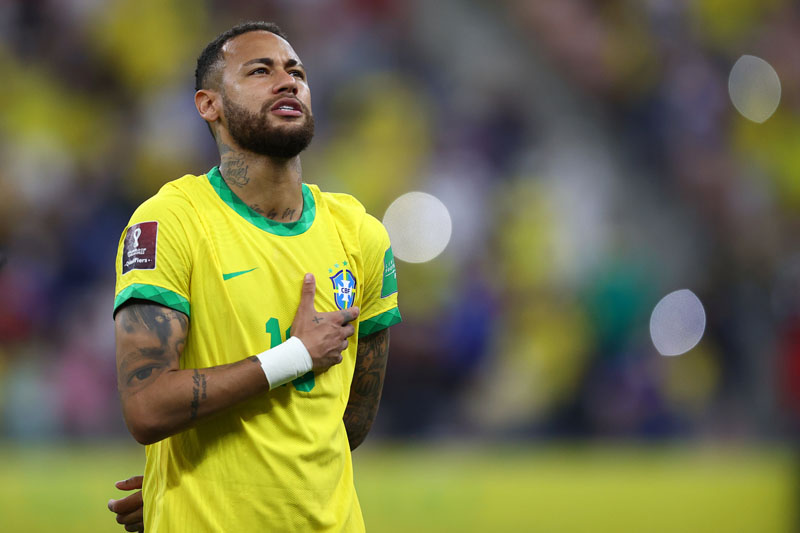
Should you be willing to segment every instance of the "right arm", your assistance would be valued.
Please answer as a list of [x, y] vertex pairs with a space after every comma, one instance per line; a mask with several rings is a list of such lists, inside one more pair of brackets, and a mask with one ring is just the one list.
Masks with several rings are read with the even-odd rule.
[[[270, 386], [257, 356], [251, 356], [231, 364], [199, 369], [180, 369], [180, 360], [188, 332], [189, 322], [185, 314], [148, 301], [132, 300], [117, 311], [115, 322], [118, 386], [125, 421], [133, 437], [142, 444], [151, 444], [191, 427], [199, 420], [269, 390]], [[342, 360], [341, 352], [347, 347], [348, 339], [354, 332], [354, 327], [348, 323], [358, 316], [358, 308], [332, 312], [317, 312], [314, 307], [315, 282], [313, 276], [307, 275], [303, 285], [300, 303], [292, 325], [292, 335], [300, 338], [311, 357], [314, 371], [322, 371]]]
[[147, 301], [133, 301], [118, 311], [115, 320], [118, 386], [125, 421], [133, 437], [142, 444], [151, 444], [190, 427], [198, 419], [220, 411], [270, 388], [256, 356], [252, 356], [237, 362], [210, 368], [181, 370], [179, 363], [188, 331], [188, 318], [182, 313]]

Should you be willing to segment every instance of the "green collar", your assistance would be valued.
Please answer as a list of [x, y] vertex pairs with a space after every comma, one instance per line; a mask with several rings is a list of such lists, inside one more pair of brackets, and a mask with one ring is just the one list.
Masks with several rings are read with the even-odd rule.
[[232, 191], [220, 174], [219, 169], [215, 166], [206, 174], [211, 185], [223, 202], [224, 202], [246, 220], [255, 226], [271, 234], [282, 236], [293, 236], [302, 234], [309, 229], [315, 218], [316, 208], [313, 194], [308, 186], [304, 183], [302, 184], [303, 204], [303, 211], [301, 216], [297, 221], [289, 223], [278, 222], [265, 217], [248, 206]]

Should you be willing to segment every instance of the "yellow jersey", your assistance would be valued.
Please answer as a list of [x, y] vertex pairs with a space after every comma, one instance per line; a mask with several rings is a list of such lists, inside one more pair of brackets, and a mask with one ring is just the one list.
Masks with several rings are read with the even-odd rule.
[[[294, 223], [277, 223], [252, 210], [233, 193], [215, 167], [204, 176], [187, 175], [169, 183], [136, 210], [122, 236], [118, 247], [115, 310], [130, 298], [149, 300], [187, 314], [190, 324], [180, 368], [202, 368], [235, 362], [285, 342], [300, 299], [303, 275], [310, 271], [316, 278], [315, 308], [322, 312], [357, 306], [361, 309], [355, 334], [360, 337], [399, 323], [395, 267], [387, 231], [353, 196], [321, 192], [316, 185], [303, 184], [303, 213]], [[199, 422], [196, 426], [147, 447], [143, 493], [145, 529], [149, 532], [364, 531], [364, 524], [354, 487], [350, 449], [342, 417], [347, 404], [356, 360], [356, 343], [351, 341], [341, 363], [318, 375], [313, 372]]]

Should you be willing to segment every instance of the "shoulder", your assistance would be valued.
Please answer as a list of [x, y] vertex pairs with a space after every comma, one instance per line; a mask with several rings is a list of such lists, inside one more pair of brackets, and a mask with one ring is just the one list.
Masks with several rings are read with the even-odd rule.
[[158, 218], [167, 217], [186, 217], [195, 212], [193, 197], [196, 197], [199, 190], [207, 181], [204, 176], [186, 175], [162, 186], [157, 193], [142, 203], [136, 210], [133, 218], [139, 218], [146, 216]]
[[375, 217], [368, 213], [366, 213], [361, 223], [360, 234], [361, 241], [365, 243], [374, 243], [375, 245], [388, 246], [389, 242], [389, 238], [388, 233], [382, 222]]
[[321, 191], [317, 185], [311, 184], [307, 184], [317, 198], [322, 207], [327, 209], [334, 213], [341, 213], [350, 218], [357, 216], [359, 220], [366, 214], [366, 210], [359, 200], [350, 194]]
[[352, 195], [344, 193], [326, 192], [321, 191], [318, 186], [308, 184], [309, 188], [314, 192], [320, 203], [322, 208], [330, 212], [336, 220], [345, 221], [351, 225], [358, 234], [361, 241], [388, 241], [388, 235], [382, 223], [374, 216], [367, 212], [362, 203]]

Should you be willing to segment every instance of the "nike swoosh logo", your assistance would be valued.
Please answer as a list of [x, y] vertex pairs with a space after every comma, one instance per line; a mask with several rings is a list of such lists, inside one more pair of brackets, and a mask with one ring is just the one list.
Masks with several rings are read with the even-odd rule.
[[251, 272], [257, 269], [258, 267], [253, 268], [248, 270], [235, 272], [231, 273], [226, 273], [228, 274], [223, 273], [223, 280], [226, 281], [232, 278]]

